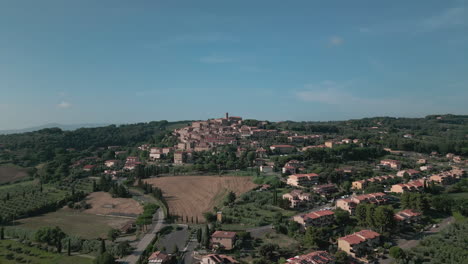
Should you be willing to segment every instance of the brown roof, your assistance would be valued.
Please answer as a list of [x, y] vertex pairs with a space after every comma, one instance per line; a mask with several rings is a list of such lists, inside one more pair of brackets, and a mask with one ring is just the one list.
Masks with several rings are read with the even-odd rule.
[[369, 239], [373, 239], [380, 236], [380, 234], [376, 232], [369, 230], [361, 230], [361, 231], [348, 235], [344, 237], [339, 238], [339, 240], [343, 240], [347, 242], [352, 245], [357, 244], [359, 244]]
[[212, 234], [212, 238], [228, 238], [232, 239], [235, 238], [236, 234], [236, 232], [222, 231], [216, 231]]
[[159, 251], [157, 251], [152, 253], [148, 260], [161, 260], [163, 261], [168, 259], [169, 257], [168, 255], [163, 253]]

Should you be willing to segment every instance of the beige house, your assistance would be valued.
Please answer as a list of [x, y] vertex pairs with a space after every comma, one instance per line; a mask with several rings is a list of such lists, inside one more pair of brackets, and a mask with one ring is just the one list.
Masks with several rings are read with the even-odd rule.
[[401, 167], [401, 162], [396, 160], [391, 160], [387, 159], [385, 160], [381, 160], [380, 164], [382, 165], [390, 168], [399, 170]]
[[356, 208], [358, 204], [363, 203], [370, 203], [378, 205], [381, 205], [389, 203], [389, 200], [386, 194], [380, 192], [378, 193], [364, 194], [343, 199], [340, 199], [336, 201], [336, 207], [344, 210], [349, 212], [349, 213], [353, 215]]
[[213, 248], [222, 248], [226, 250], [230, 250], [233, 249], [236, 238], [236, 234], [235, 232], [221, 231], [216, 231], [211, 235], [211, 240]]
[[423, 190], [424, 186], [424, 180], [416, 180], [405, 183], [404, 183], [392, 185], [390, 192], [396, 193], [413, 192], [418, 192]]
[[117, 160], [109, 160], [105, 161], [105, 166], [108, 167], [112, 167], [117, 165], [119, 161]]
[[307, 205], [311, 198], [310, 194], [305, 193], [302, 191], [298, 190], [294, 190], [289, 193], [284, 194], [281, 198], [286, 199], [290, 201], [290, 207], [292, 208], [296, 208], [298, 207]]
[[314, 173], [311, 173], [307, 174], [294, 174], [289, 176], [287, 180], [287, 184], [292, 186], [299, 187], [309, 187], [318, 183], [319, 177], [319, 175]]
[[376, 247], [380, 244], [380, 234], [376, 232], [369, 230], [361, 230], [361, 231], [342, 237], [337, 240], [338, 244], [338, 249], [343, 251], [352, 256], [352, 257], [361, 258], [366, 256], [366, 252], [372, 251]]
[[407, 210], [403, 210], [395, 214], [394, 218], [400, 223], [408, 223], [406, 224], [417, 222], [421, 219], [422, 214], [411, 209], [405, 209]]
[[293, 217], [293, 220], [298, 223], [305, 227], [314, 226], [322, 227], [323, 226], [329, 226], [333, 224], [334, 222], [334, 212], [330, 210], [320, 210], [322, 211], [318, 211], [307, 213], [308, 214], [298, 215]]

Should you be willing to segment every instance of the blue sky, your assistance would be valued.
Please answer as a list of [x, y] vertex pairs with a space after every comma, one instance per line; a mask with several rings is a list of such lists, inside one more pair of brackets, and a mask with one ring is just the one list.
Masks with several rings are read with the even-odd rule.
[[156, 1], [82, 0], [78, 1], [48, 0], [0, 0], [0, 129], [22, 128], [54, 122], [67, 124], [86, 123], [130, 123], [142, 121], [203, 119], [220, 116], [225, 112], [249, 118], [276, 120], [340, 120], [373, 116], [422, 116], [435, 113], [468, 114], [468, 7], [466, 1], [371, 1], [218, 1]]

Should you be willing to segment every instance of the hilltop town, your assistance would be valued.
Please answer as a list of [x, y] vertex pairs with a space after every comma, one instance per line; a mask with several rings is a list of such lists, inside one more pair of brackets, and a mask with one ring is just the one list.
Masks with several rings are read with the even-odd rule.
[[[21, 238], [27, 243], [16, 247], [57, 247], [49, 250], [61, 254], [68, 238], [74, 239], [72, 251], [98, 258], [111, 258], [123, 263], [286, 263], [317, 264], [340, 263], [402, 263], [424, 261], [422, 253], [425, 249], [417, 243], [425, 236], [437, 236], [442, 227], [446, 233], [465, 225], [468, 216], [467, 143], [464, 133], [468, 119], [464, 116], [439, 115], [418, 119], [376, 118], [339, 122], [273, 122], [248, 119], [227, 114], [223, 117], [199, 121], [171, 123], [164, 121], [131, 125], [84, 129], [68, 132], [57, 129], [48, 129], [22, 134], [0, 136], [0, 157], [5, 171], [0, 202], [2, 231], [9, 240]], [[46, 223], [54, 218], [63, 240], [58, 244], [35, 238], [38, 232], [52, 233]], [[70, 213], [97, 227], [94, 233], [88, 233], [83, 226], [67, 217]], [[462, 252], [456, 258], [463, 258], [467, 254]], [[36, 151], [37, 155], [24, 155]], [[54, 147], [45, 150], [46, 144]]]

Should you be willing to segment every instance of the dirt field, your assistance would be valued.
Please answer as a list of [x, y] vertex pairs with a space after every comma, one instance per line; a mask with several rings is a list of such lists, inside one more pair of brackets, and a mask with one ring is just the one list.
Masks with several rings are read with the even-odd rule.
[[162, 189], [164, 195], [168, 203], [171, 215], [176, 215], [184, 217], [188, 216], [190, 220], [193, 215], [194, 219], [197, 215], [200, 221], [204, 220], [202, 214], [213, 209], [214, 206], [218, 205], [229, 191], [233, 191], [238, 195], [253, 189], [256, 185], [252, 182], [250, 177], [219, 176], [173, 176], [169, 177], [153, 178], [145, 181]]
[[24, 178], [28, 176], [26, 169], [20, 168], [13, 166], [7, 165], [3, 165], [5, 166], [0, 166], [0, 184], [16, 181]]
[[102, 215], [113, 215], [135, 217], [143, 212], [142, 206], [136, 201], [130, 198], [113, 198], [109, 193], [105, 192], [93, 192], [84, 200], [88, 203], [93, 207], [84, 211], [84, 213]]
[[120, 228], [130, 219], [126, 218], [104, 216], [89, 214], [67, 208], [63, 208], [55, 212], [49, 213], [39, 216], [22, 219], [17, 221], [20, 227], [23, 227], [27, 229], [36, 230], [41, 227], [48, 226], [55, 227], [53, 226], [58, 226], [68, 234], [76, 235], [84, 238], [91, 239], [97, 238], [99, 237], [104, 238], [107, 236], [107, 232], [112, 228]]

